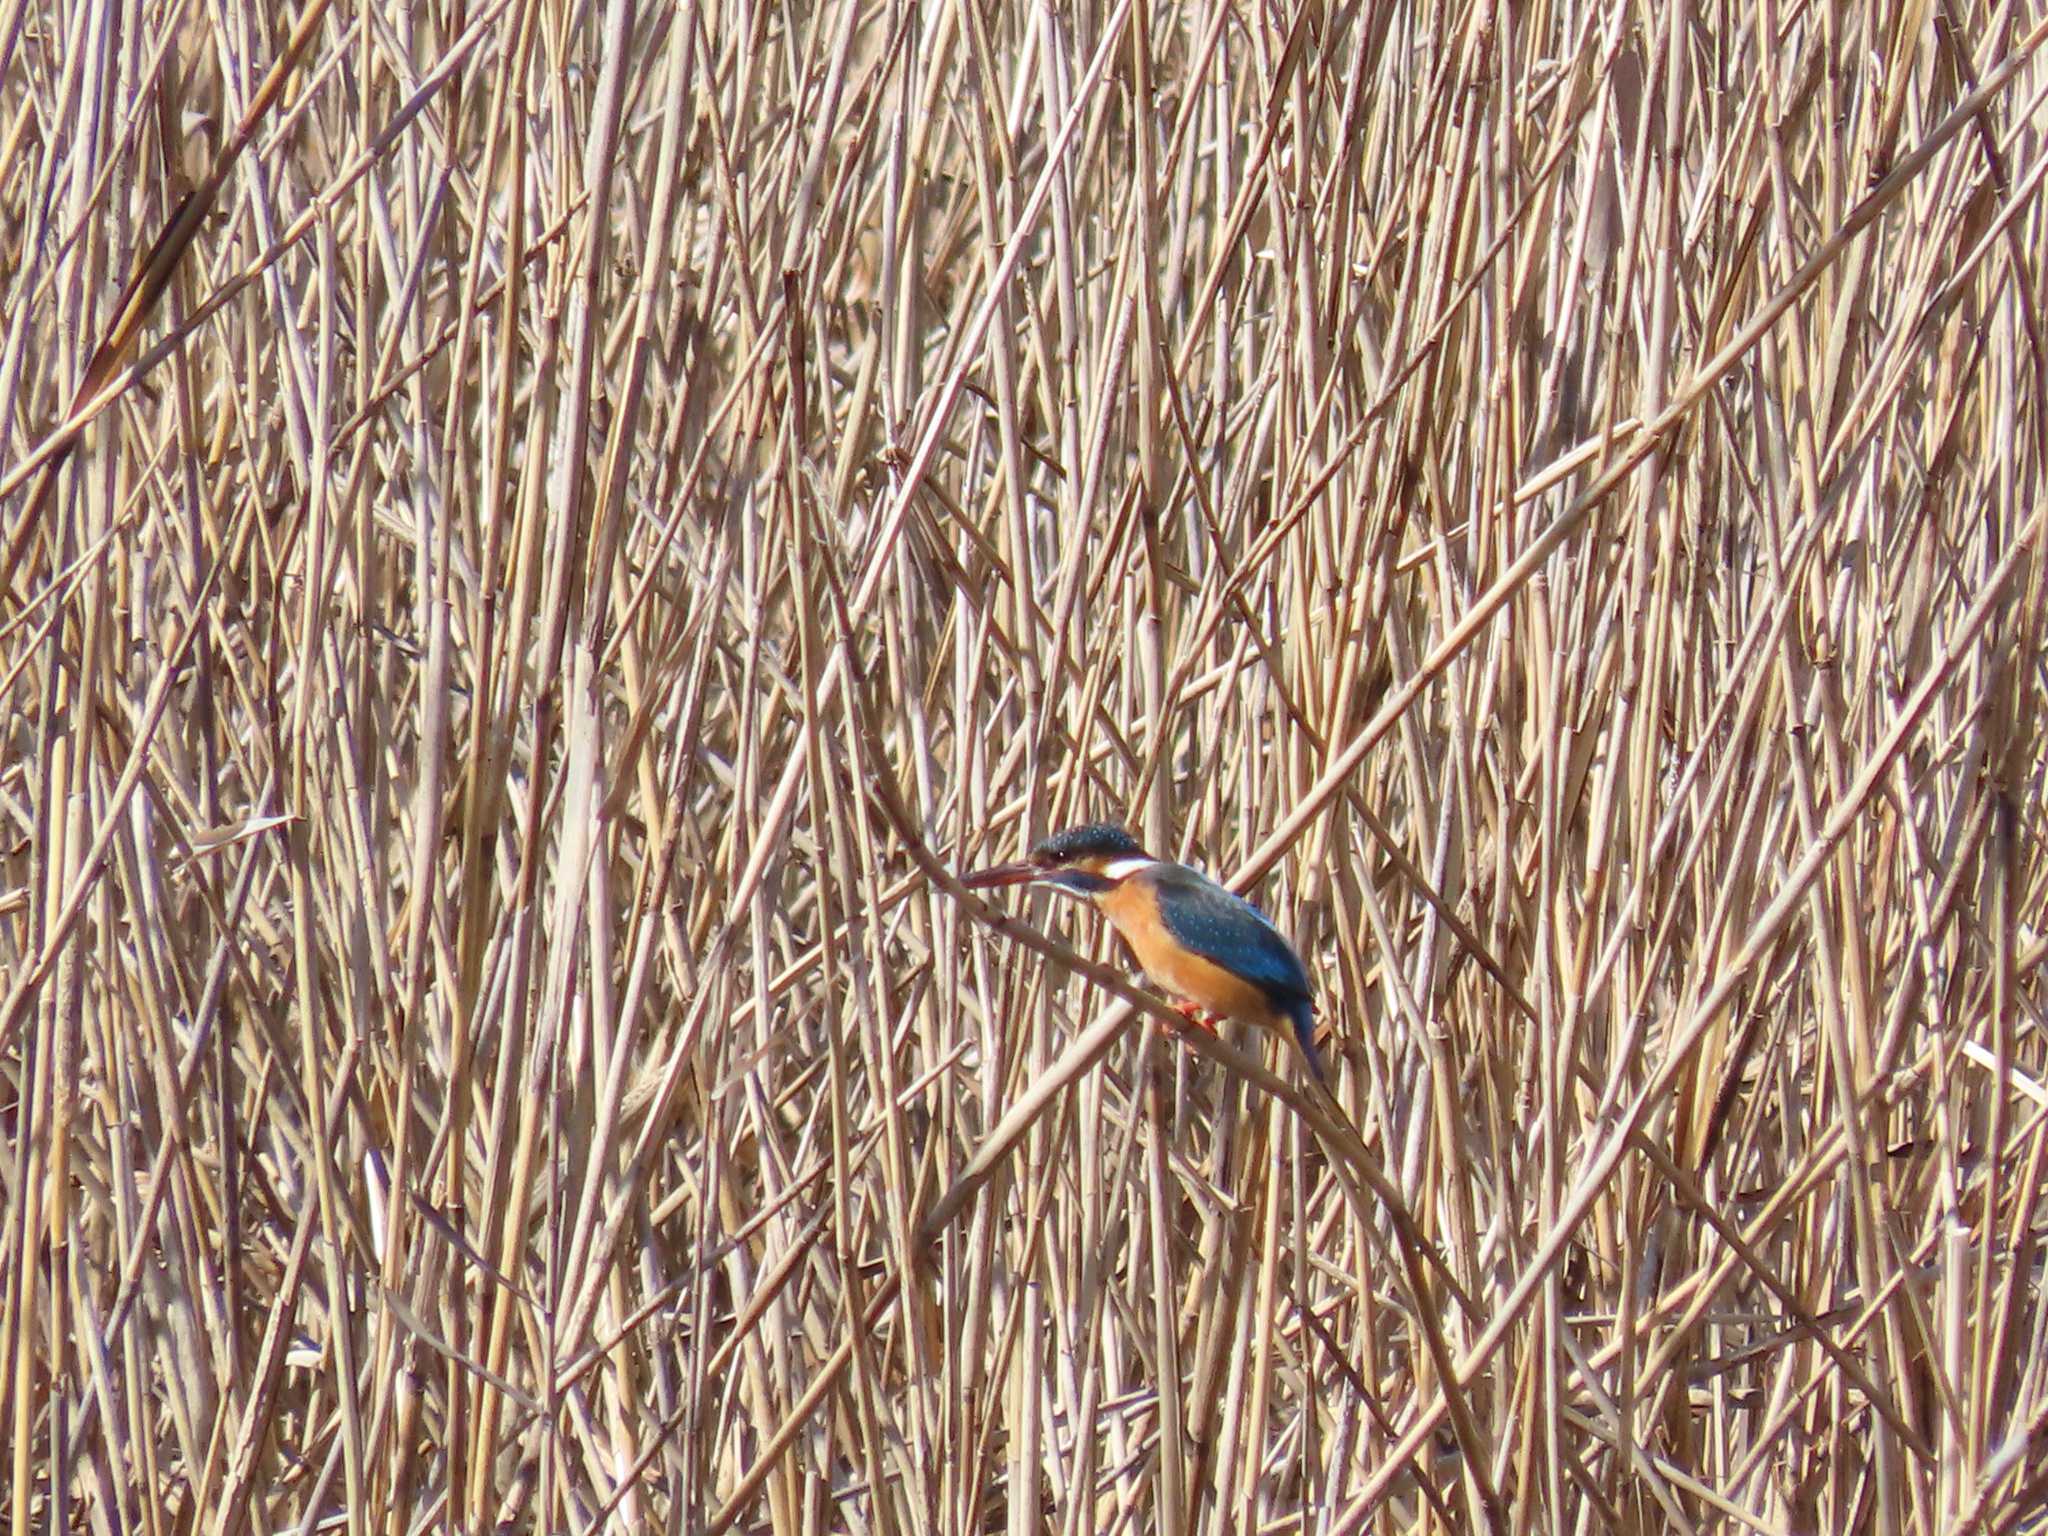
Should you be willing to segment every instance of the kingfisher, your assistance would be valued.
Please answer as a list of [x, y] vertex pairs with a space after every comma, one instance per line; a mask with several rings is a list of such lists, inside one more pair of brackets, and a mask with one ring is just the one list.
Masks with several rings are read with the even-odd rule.
[[1035, 883], [1092, 902], [1111, 922], [1147, 977], [1175, 998], [1176, 1009], [1193, 1022], [1214, 1031], [1208, 1015], [1291, 1030], [1318, 1083], [1328, 1080], [1313, 1040], [1314, 1010], [1308, 976], [1299, 955], [1260, 910], [1188, 866], [1151, 857], [1122, 825], [1100, 822], [1070, 828], [1037, 842], [1025, 860], [965, 875], [962, 884], [978, 889]]

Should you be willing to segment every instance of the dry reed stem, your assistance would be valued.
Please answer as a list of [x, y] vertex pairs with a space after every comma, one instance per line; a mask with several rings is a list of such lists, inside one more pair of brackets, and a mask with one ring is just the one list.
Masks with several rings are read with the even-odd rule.
[[[0, 775], [0, 1402], [11, 1530], [1028, 1530], [2016, 1532], [2048, 1508], [2048, 1081], [2043, 620], [2048, 591], [2043, 22], [2015, 8], [1178, 6], [467, 6], [215, 8], [0, 6], [0, 669], [8, 744]], [[1093, 918], [1035, 901], [978, 902], [950, 875], [1072, 820], [1109, 815], [1256, 894], [1308, 955], [1340, 1079], [1334, 1100], [1263, 1039], [1160, 1038]]]

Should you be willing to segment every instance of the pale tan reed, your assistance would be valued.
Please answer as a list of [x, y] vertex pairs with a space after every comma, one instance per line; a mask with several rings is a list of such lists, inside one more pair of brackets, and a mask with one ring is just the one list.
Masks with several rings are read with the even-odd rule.
[[[2048, 1057], [2043, 615], [2048, 473], [2043, 20], [2015, 7], [1153, 5], [371, 3], [0, 5], [0, 817], [0, 1486], [13, 1532], [491, 1531], [2011, 1533], [2048, 1508]], [[1107, 816], [1237, 882], [1301, 941], [1341, 1073], [1332, 1105], [1278, 1042], [1166, 1038], [1090, 916], [953, 882], [1059, 824]]]

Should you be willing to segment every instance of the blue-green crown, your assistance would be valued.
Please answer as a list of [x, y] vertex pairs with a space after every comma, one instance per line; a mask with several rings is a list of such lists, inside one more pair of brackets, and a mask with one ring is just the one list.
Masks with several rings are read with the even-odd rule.
[[1038, 863], [1056, 865], [1086, 858], [1109, 859], [1146, 856], [1142, 847], [1122, 826], [1111, 822], [1098, 822], [1067, 829], [1045, 838], [1031, 849], [1031, 859]]

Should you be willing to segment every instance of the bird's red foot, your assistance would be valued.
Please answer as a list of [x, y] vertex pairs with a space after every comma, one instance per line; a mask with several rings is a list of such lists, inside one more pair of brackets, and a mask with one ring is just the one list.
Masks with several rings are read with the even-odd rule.
[[1191, 1025], [1213, 1035], [1217, 1034], [1217, 1023], [1215, 1018], [1191, 1002], [1182, 1000], [1174, 1003], [1175, 1010]]

